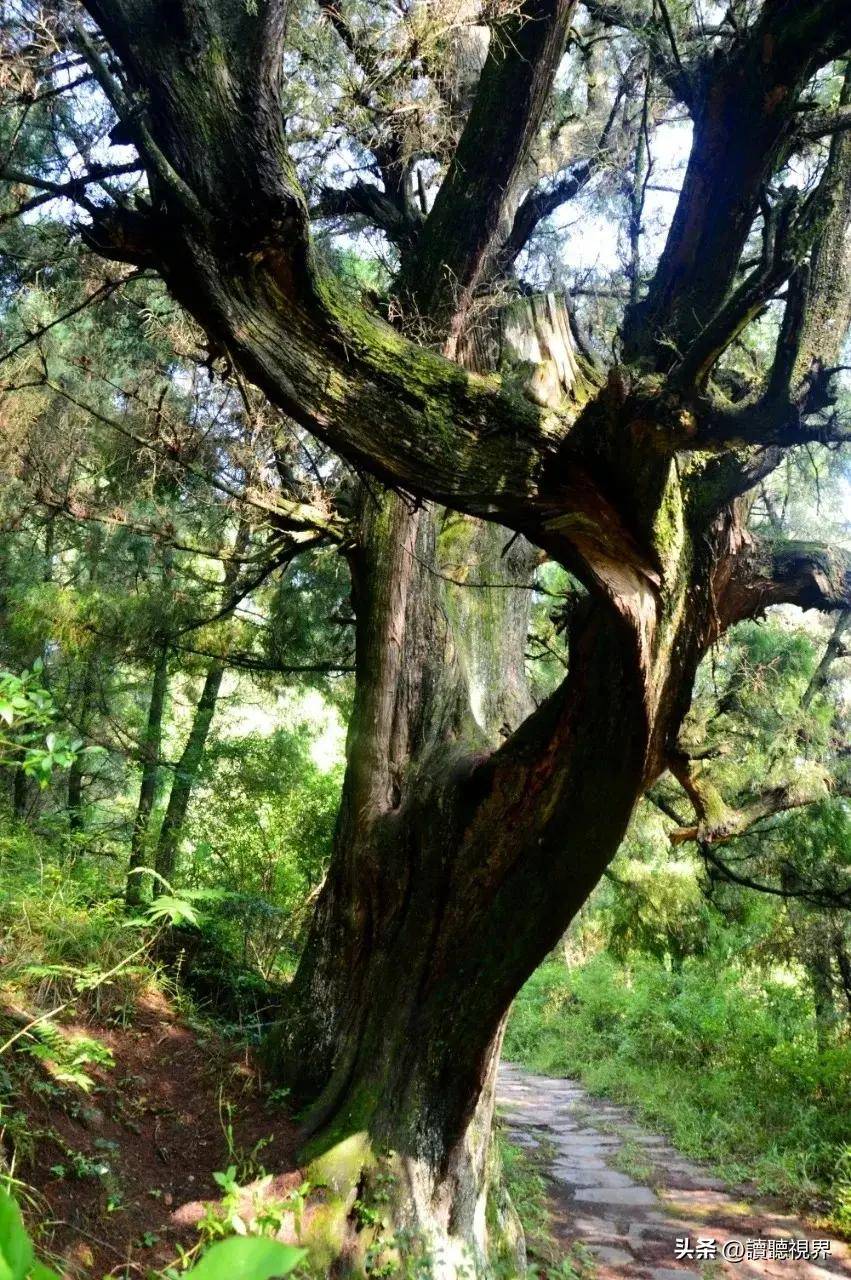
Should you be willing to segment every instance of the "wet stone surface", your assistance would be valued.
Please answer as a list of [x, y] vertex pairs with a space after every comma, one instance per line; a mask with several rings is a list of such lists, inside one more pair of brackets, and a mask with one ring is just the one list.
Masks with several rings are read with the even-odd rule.
[[[509, 1140], [534, 1154], [549, 1180], [553, 1229], [557, 1242], [565, 1248], [580, 1242], [594, 1260], [596, 1280], [719, 1280], [723, 1275], [745, 1280], [830, 1280], [837, 1276], [851, 1277], [851, 1248], [837, 1240], [831, 1240], [829, 1256], [815, 1260], [772, 1255], [774, 1240], [824, 1240], [826, 1235], [775, 1206], [750, 1200], [746, 1189], [729, 1189], [706, 1169], [682, 1156], [662, 1137], [645, 1131], [627, 1109], [591, 1097], [577, 1083], [534, 1075], [506, 1062], [499, 1068], [498, 1107]], [[677, 1241], [686, 1236], [695, 1252], [699, 1241], [714, 1240], [717, 1257], [677, 1257]], [[727, 1262], [722, 1255], [725, 1244], [756, 1241], [753, 1252], [766, 1254]]]

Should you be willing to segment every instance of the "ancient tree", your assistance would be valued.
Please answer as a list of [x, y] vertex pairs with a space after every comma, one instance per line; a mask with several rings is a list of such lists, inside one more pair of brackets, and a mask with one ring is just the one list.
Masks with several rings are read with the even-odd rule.
[[[436, 1273], [448, 1277], [487, 1255], [499, 1214], [487, 1214], [490, 1116], [501, 1029], [513, 995], [563, 932], [614, 856], [639, 797], [670, 769], [695, 799], [697, 828], [719, 838], [718, 815], [695, 782], [678, 738], [698, 664], [724, 630], [781, 602], [830, 611], [851, 605], [851, 555], [834, 547], [761, 539], [748, 526], [756, 489], [796, 446], [851, 439], [837, 402], [836, 371], [851, 312], [849, 83], [826, 104], [818, 86], [841, 80], [851, 40], [848, 0], [746, 0], [720, 9], [714, 26], [686, 21], [684, 5], [528, 0], [505, 6], [461, 5], [440, 41], [412, 40], [394, 62], [357, 5], [320, 0], [314, 13], [282, 0], [90, 0], [76, 17], [62, 5], [55, 29], [114, 110], [113, 141], [134, 146], [146, 183], [132, 199], [103, 164], [58, 191], [81, 204], [82, 234], [99, 255], [157, 271], [210, 338], [211, 352], [370, 479], [361, 488], [350, 555], [357, 628], [357, 688], [336, 849], [274, 1051], [304, 1110], [307, 1145], [330, 1181], [327, 1248], [344, 1252], [344, 1215], [380, 1171], [392, 1174], [391, 1221], [428, 1243]], [[537, 227], [607, 164], [631, 180], [633, 270], [618, 340], [607, 356], [587, 341], [568, 297], [536, 294], [517, 274], [517, 260]], [[332, 35], [352, 69], [352, 115], [366, 121], [372, 177], [306, 197], [296, 164], [300, 121], [290, 101], [291, 44], [306, 29]], [[532, 568], [543, 555], [558, 560], [581, 586], [569, 612], [569, 666], [561, 688], [533, 708], [523, 674]], [[692, 119], [691, 153], [663, 251], [649, 275], [638, 252], [648, 129], [660, 96]], [[317, 253], [312, 226], [334, 218], [380, 229], [396, 266], [389, 306], [356, 303]], [[589, 42], [584, 127], [554, 131], [548, 111], [566, 48], [589, 21], [597, 32], [640, 32], [642, 55], [612, 84]], [[393, 100], [414, 69], [443, 112], [427, 183]], [[768, 358], [745, 380], [727, 354], [770, 305], [783, 314]], [[450, 581], [460, 550], [482, 588], [498, 583], [480, 607]], [[817, 156], [807, 183], [785, 178], [801, 154]], [[51, 184], [7, 168], [7, 177], [51, 196]], [[544, 133], [552, 162], [540, 177]]]

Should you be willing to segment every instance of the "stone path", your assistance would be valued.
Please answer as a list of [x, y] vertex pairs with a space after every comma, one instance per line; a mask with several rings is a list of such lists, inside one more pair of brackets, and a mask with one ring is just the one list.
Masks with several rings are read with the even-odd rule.
[[[597, 1280], [718, 1280], [726, 1276], [749, 1280], [766, 1277], [788, 1280], [832, 1280], [837, 1276], [851, 1276], [851, 1248], [832, 1239], [827, 1258], [813, 1259], [812, 1241], [827, 1239], [824, 1234], [766, 1203], [745, 1199], [698, 1165], [687, 1160], [664, 1139], [641, 1128], [626, 1109], [592, 1097], [576, 1082], [534, 1075], [506, 1062], [499, 1069], [498, 1104], [510, 1141], [530, 1151], [550, 1180], [554, 1232], [560, 1244], [582, 1243], [593, 1256]], [[810, 1259], [794, 1258], [788, 1240], [810, 1241]], [[677, 1241], [687, 1237], [695, 1256], [676, 1259]], [[712, 1246], [698, 1247], [705, 1240], [713, 1241], [717, 1256], [712, 1257]], [[737, 1261], [739, 1247], [746, 1256]]]

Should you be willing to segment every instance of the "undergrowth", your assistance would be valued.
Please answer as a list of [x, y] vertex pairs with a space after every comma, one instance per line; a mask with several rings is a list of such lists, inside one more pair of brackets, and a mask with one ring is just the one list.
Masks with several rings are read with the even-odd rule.
[[[197, 894], [161, 894], [141, 916], [129, 917], [122, 897], [110, 885], [109, 873], [92, 860], [77, 862], [25, 827], [5, 819], [0, 826], [0, 1276], [17, 1280], [55, 1280], [50, 1245], [51, 1205], [28, 1180], [37, 1166], [48, 1169], [52, 1182], [97, 1186], [101, 1212], [107, 1216], [124, 1210], [122, 1188], [112, 1166], [119, 1144], [95, 1137], [92, 1154], [72, 1147], [52, 1119], [63, 1115], [86, 1126], [101, 1122], [105, 1097], [119, 1109], [126, 1129], [139, 1132], [126, 1080], [107, 1083], [115, 1065], [109, 1048], [100, 1037], [104, 1028], [132, 1028], [144, 997], [165, 995], [195, 1028], [203, 1028], [212, 1061], [216, 1043], [237, 1029], [210, 1023], [163, 965], [163, 938], [179, 936], [178, 926], [201, 923]], [[305, 1185], [274, 1201], [263, 1193], [270, 1179], [259, 1158], [262, 1140], [243, 1153], [234, 1136], [234, 1106], [220, 1094], [220, 1117], [224, 1142], [235, 1163], [214, 1177], [222, 1193], [221, 1203], [210, 1203], [201, 1221], [197, 1246], [178, 1252], [174, 1265], [145, 1274], [167, 1280], [187, 1273], [201, 1280], [214, 1280], [234, 1274], [263, 1275], [264, 1256], [275, 1262], [275, 1275], [303, 1268], [304, 1250], [285, 1247], [272, 1239], [288, 1213], [299, 1225], [307, 1192]], [[150, 1231], [138, 1243], [143, 1251], [158, 1241]], [[30, 1244], [20, 1216], [22, 1208], [36, 1243]], [[251, 1190], [238, 1186], [237, 1175]]]

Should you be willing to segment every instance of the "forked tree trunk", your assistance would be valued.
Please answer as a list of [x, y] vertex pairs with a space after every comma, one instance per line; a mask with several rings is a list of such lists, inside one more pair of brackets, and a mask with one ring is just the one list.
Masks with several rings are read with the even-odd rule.
[[[352, 565], [357, 627], [357, 690], [348, 743], [348, 767], [332, 863], [274, 1047], [280, 1069], [303, 1102], [314, 1175], [333, 1189], [309, 1244], [319, 1265], [340, 1255], [352, 1205], [378, 1203], [382, 1226], [356, 1234], [355, 1254], [400, 1240], [429, 1257], [438, 1278], [478, 1272], [492, 1254], [513, 1249], [519, 1273], [523, 1241], [493, 1172], [490, 1138], [496, 1072], [505, 1017], [516, 991], [556, 942], [618, 847], [640, 788], [648, 748], [643, 681], [617, 617], [579, 608], [574, 624], [569, 682], [534, 712], [524, 669], [536, 549], [502, 528], [370, 491], [364, 493], [360, 543]], [[515, 357], [518, 378], [533, 367], [535, 395], [563, 395], [580, 373], [559, 306], [553, 302], [504, 317], [500, 344]], [[596, 740], [573, 749], [584, 725], [594, 723]]]

